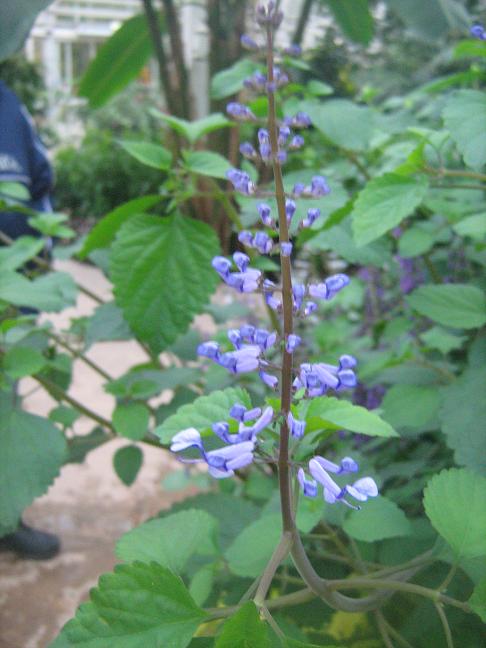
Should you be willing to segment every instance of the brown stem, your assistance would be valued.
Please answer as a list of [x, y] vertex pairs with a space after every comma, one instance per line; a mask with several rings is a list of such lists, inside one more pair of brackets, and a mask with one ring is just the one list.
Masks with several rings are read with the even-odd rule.
[[310, 15], [312, 7], [314, 0], [304, 0], [301, 10], [296, 28], [294, 34], [293, 38], [293, 42], [300, 45], [302, 41], [303, 37]]
[[191, 103], [190, 99], [188, 75], [184, 59], [183, 43], [182, 42], [180, 24], [176, 9], [172, 0], [162, 0], [171, 46], [171, 51], [175, 67], [177, 79], [177, 86], [176, 90], [178, 101], [178, 110], [175, 114], [186, 119], [191, 119]]

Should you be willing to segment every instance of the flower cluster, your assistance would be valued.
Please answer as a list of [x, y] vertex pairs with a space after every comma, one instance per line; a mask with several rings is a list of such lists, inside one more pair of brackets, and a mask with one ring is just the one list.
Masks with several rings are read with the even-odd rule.
[[[212, 427], [213, 432], [227, 445], [214, 450], [206, 451], [200, 433], [194, 428], [189, 428], [181, 431], [174, 436], [170, 448], [172, 452], [177, 453], [193, 448], [198, 450], [200, 458], [193, 459], [184, 457], [179, 458], [186, 463], [194, 463], [203, 461], [207, 464], [209, 473], [217, 479], [232, 477], [235, 470], [240, 469], [250, 464], [253, 460], [257, 434], [271, 424], [274, 414], [273, 409], [268, 407], [262, 412], [260, 408], [249, 410], [244, 406], [237, 403], [230, 410], [230, 417], [239, 422], [238, 433], [229, 434], [229, 425], [226, 421], [214, 423]], [[245, 425], [246, 421], [257, 419], [252, 425]]]
[[318, 492], [318, 483], [322, 485], [324, 500], [329, 503], [341, 502], [349, 507], [356, 509], [361, 507], [352, 504], [346, 500], [346, 496], [350, 496], [356, 500], [362, 502], [366, 501], [370, 497], [378, 496], [378, 489], [374, 480], [370, 477], [365, 477], [343, 487], [339, 486], [329, 474], [329, 472], [339, 475], [353, 473], [359, 470], [358, 464], [350, 457], [344, 457], [338, 465], [320, 456], [315, 456], [309, 462], [308, 467], [313, 479], [308, 479], [301, 467], [298, 472], [298, 480], [304, 495], [308, 497], [316, 497]]
[[322, 363], [304, 363], [300, 365], [300, 371], [293, 383], [294, 390], [305, 389], [305, 397], [312, 398], [325, 395], [329, 389], [336, 391], [352, 388], [357, 385], [357, 379], [353, 369], [356, 365], [356, 361], [354, 357], [349, 355], [344, 355], [340, 357], [338, 366]]
[[486, 41], [486, 31], [482, 25], [480, 24], [474, 24], [470, 29], [470, 34], [474, 37], [480, 40]]

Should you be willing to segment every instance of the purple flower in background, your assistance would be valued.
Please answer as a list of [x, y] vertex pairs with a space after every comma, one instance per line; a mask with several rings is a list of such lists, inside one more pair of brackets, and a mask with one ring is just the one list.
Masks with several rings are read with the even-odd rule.
[[308, 288], [308, 292], [311, 297], [319, 299], [330, 300], [339, 292], [348, 285], [350, 281], [348, 276], [344, 274], [338, 274], [328, 277], [323, 283], [317, 284], [310, 284]]
[[314, 197], [316, 198], [324, 196], [330, 193], [330, 188], [326, 180], [323, 176], [314, 176], [311, 181], [311, 185], [305, 187], [304, 192], [305, 195]]
[[261, 220], [264, 225], [268, 227], [273, 227], [274, 222], [271, 216], [271, 209], [269, 205], [265, 203], [258, 203], [257, 207]]
[[301, 307], [306, 290], [304, 284], [294, 284], [292, 288], [293, 296], [293, 308], [296, 313]]
[[238, 169], [233, 168], [226, 171], [226, 176], [233, 185], [236, 190], [246, 195], [250, 195], [254, 193], [255, 187], [248, 174]]
[[292, 44], [283, 49], [283, 53], [289, 56], [297, 57], [301, 55], [302, 53], [302, 48], [297, 44]]
[[305, 142], [303, 137], [299, 135], [294, 135], [296, 136], [293, 136], [289, 144], [289, 149], [295, 150], [300, 148], [305, 145], [304, 144]]
[[268, 162], [271, 157], [271, 148], [269, 136], [268, 131], [262, 128], [258, 130], [258, 134], [259, 148], [261, 157], [264, 162]]
[[289, 121], [289, 125], [295, 128], [306, 128], [311, 126], [312, 122], [308, 114], [304, 112], [300, 111], [297, 114], [290, 118], [285, 118]]
[[245, 230], [241, 230], [238, 235], [238, 239], [241, 243], [250, 247], [254, 246], [253, 245], [253, 234], [249, 231]]
[[245, 34], [243, 34], [240, 39], [241, 45], [245, 48], [249, 50], [258, 50], [259, 48], [258, 44], [249, 36]]
[[216, 342], [211, 341], [200, 344], [197, 348], [197, 353], [202, 356], [207, 357], [211, 359], [218, 360], [220, 353], [220, 345]]
[[240, 152], [245, 158], [250, 159], [254, 159], [257, 157], [257, 153], [255, 149], [251, 143], [249, 142], [245, 142], [241, 143], [239, 148]]
[[290, 199], [286, 199], [285, 206], [285, 211], [288, 224], [289, 223], [295, 213], [296, 209], [296, 202]]
[[252, 111], [245, 105], [240, 103], [235, 102], [231, 102], [226, 105], [226, 110], [229, 115], [235, 119], [241, 121], [254, 121], [256, 118]]
[[485, 41], [486, 39], [486, 33], [484, 27], [480, 24], [474, 24], [470, 29], [470, 34], [475, 38]]
[[284, 146], [287, 142], [287, 141], [290, 136], [291, 132], [290, 128], [286, 125], [282, 125], [279, 129], [278, 139], [278, 143], [280, 146]]
[[262, 231], [258, 231], [254, 236], [253, 241], [253, 246], [257, 248], [261, 254], [269, 254], [273, 247], [273, 242], [269, 235]]
[[301, 221], [301, 227], [310, 227], [319, 217], [321, 213], [319, 208], [310, 208], [307, 212], [307, 217]]
[[267, 78], [264, 74], [257, 70], [252, 76], [244, 80], [244, 86], [249, 89], [259, 92], [265, 91], [267, 84]]
[[302, 195], [305, 190], [305, 184], [300, 182], [295, 184], [293, 188], [292, 193], [294, 197], [298, 197]]

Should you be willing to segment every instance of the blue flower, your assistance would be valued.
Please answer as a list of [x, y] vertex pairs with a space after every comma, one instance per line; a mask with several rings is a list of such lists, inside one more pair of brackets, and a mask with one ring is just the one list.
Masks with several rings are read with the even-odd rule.
[[251, 50], [258, 50], [259, 48], [258, 44], [249, 36], [245, 34], [243, 34], [240, 38], [241, 45], [245, 48]]
[[301, 438], [304, 434], [306, 423], [305, 421], [298, 420], [294, 418], [290, 411], [287, 416], [287, 422], [291, 435], [296, 438]]
[[303, 219], [300, 225], [305, 228], [306, 227], [310, 227], [319, 217], [321, 213], [319, 208], [310, 208], [307, 212], [307, 218]]
[[306, 391], [306, 396], [311, 398], [324, 395], [330, 389], [338, 391], [348, 388], [356, 387], [357, 379], [353, 369], [356, 365], [356, 359], [348, 355], [342, 355], [338, 366], [322, 363], [304, 363], [300, 365], [300, 371], [293, 383], [294, 390], [304, 388]]
[[235, 119], [241, 121], [254, 121], [256, 118], [252, 111], [246, 105], [239, 103], [235, 102], [231, 102], [226, 105], [226, 110], [229, 115]]
[[319, 299], [330, 300], [339, 292], [349, 284], [350, 280], [348, 276], [344, 274], [338, 274], [328, 277], [323, 283], [317, 284], [310, 284], [308, 287], [308, 292], [311, 297]]
[[267, 373], [265, 371], [261, 370], [260, 369], [259, 374], [259, 375], [263, 383], [267, 386], [274, 390], [276, 390], [278, 387], [279, 382], [277, 377]]
[[243, 142], [242, 144], [241, 142], [239, 149], [241, 154], [245, 157], [249, 159], [254, 159], [257, 157], [257, 153], [255, 149], [251, 143], [249, 142]]
[[269, 205], [265, 203], [260, 203], [256, 206], [263, 224], [266, 226], [271, 227], [275, 224], [271, 216], [271, 209]]
[[293, 246], [291, 242], [282, 242], [280, 245], [281, 252], [282, 256], [286, 257], [290, 257], [290, 256], [292, 252]]
[[486, 40], [486, 32], [483, 26], [479, 24], [474, 24], [470, 29], [470, 34], [474, 37], [480, 40]]
[[295, 334], [289, 334], [287, 337], [285, 347], [287, 352], [289, 353], [293, 353], [296, 348], [301, 344], [301, 337]]
[[252, 195], [255, 191], [255, 187], [248, 174], [247, 173], [235, 168], [231, 168], [225, 174], [228, 179], [233, 185], [235, 189], [241, 193], [247, 195]]

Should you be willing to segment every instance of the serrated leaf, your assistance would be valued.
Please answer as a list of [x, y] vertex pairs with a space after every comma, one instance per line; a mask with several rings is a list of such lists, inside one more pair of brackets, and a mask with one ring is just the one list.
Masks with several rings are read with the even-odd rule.
[[307, 432], [322, 429], [345, 429], [353, 432], [372, 436], [393, 437], [398, 435], [391, 425], [382, 419], [374, 412], [370, 411], [365, 408], [337, 398], [325, 396], [313, 399], [304, 415], [307, 422]]
[[453, 450], [456, 463], [476, 471], [480, 474], [485, 474], [486, 468], [486, 436], [485, 432], [486, 410], [486, 372], [485, 367], [479, 368], [469, 368], [454, 382], [442, 390], [442, 402], [440, 412], [443, 433], [445, 434], [447, 445]]
[[343, 525], [343, 528], [347, 534], [356, 539], [367, 542], [373, 542], [387, 538], [406, 536], [412, 534], [412, 528], [410, 522], [406, 517], [404, 512], [393, 502], [385, 497], [380, 496], [369, 500], [363, 504], [361, 510], [355, 510], [350, 512]]
[[469, 604], [475, 613], [486, 623], [486, 579], [484, 579], [476, 585], [472, 594], [468, 601]]
[[135, 480], [143, 462], [143, 452], [138, 446], [130, 445], [118, 449], [114, 455], [113, 460], [113, 465], [117, 475], [126, 486], [130, 486]]
[[480, 328], [486, 321], [486, 299], [483, 291], [475, 286], [464, 284], [444, 284], [442, 285], [422, 285], [406, 297], [406, 301], [421, 314], [445, 326], [462, 329]]
[[192, 144], [205, 135], [216, 130], [232, 125], [232, 122], [227, 119], [222, 113], [214, 113], [195, 121], [189, 121], [163, 113], [155, 109], [149, 111], [154, 116], [163, 120], [169, 127], [189, 141]]
[[244, 80], [255, 72], [255, 63], [248, 59], [240, 59], [232, 66], [215, 74], [211, 80], [210, 93], [212, 99], [223, 99], [236, 93], [242, 89]]
[[422, 201], [428, 189], [428, 184], [426, 178], [416, 178], [388, 173], [370, 181], [359, 194], [352, 213], [354, 238], [358, 246], [364, 245], [378, 238], [399, 224], [405, 217], [410, 216]]
[[466, 336], [461, 336], [453, 334], [442, 328], [437, 326], [435, 326], [420, 335], [421, 340], [430, 348], [437, 349], [444, 354], [446, 354], [455, 349], [461, 348], [466, 340]]
[[238, 576], [254, 578], [260, 574], [267, 564], [280, 539], [281, 533], [281, 514], [269, 514], [252, 523], [243, 530], [225, 552], [225, 557], [232, 572]]
[[444, 122], [463, 157], [466, 165], [474, 169], [480, 170], [486, 162], [486, 133], [484, 127], [486, 120], [486, 96], [483, 92], [468, 89], [459, 91], [447, 100], [443, 113]]
[[364, 45], [368, 45], [373, 37], [374, 29], [374, 21], [368, 7], [368, 0], [326, 0], [336, 20], [346, 36], [354, 41]]
[[22, 266], [25, 262], [35, 256], [41, 251], [45, 244], [43, 240], [29, 236], [22, 236], [14, 241], [11, 245], [0, 247], [0, 273], [15, 270]]
[[149, 420], [149, 411], [144, 403], [134, 402], [125, 404], [124, 403], [117, 405], [113, 413], [112, 418], [113, 425], [117, 434], [133, 440], [142, 440], [147, 431]]
[[[100, 46], [95, 58], [90, 63], [79, 84], [79, 95], [87, 98], [91, 107], [96, 108], [106, 103], [109, 99], [137, 77], [140, 71], [147, 62], [153, 50], [147, 20], [145, 14], [141, 14], [124, 21], [118, 30]], [[161, 28], [163, 23], [159, 17]]]
[[44, 493], [58, 474], [66, 455], [66, 444], [63, 434], [49, 420], [12, 408], [1, 398], [0, 403], [0, 528], [5, 529], [14, 529], [24, 509], [37, 497]]
[[221, 155], [217, 153], [209, 151], [185, 151], [183, 155], [186, 168], [190, 171], [197, 174], [216, 178], [225, 179], [226, 177], [226, 172], [232, 165]]
[[430, 480], [424, 491], [424, 503], [425, 511], [432, 524], [439, 534], [446, 540], [453, 550], [458, 560], [462, 557], [470, 558], [486, 555], [486, 517], [483, 513], [486, 509], [486, 479], [466, 469], [454, 469], [444, 470]]
[[2, 360], [3, 370], [12, 378], [16, 379], [35, 374], [43, 368], [46, 363], [46, 360], [40, 351], [31, 347], [16, 346], [7, 351]]
[[78, 610], [74, 619], [67, 624], [63, 631], [73, 646], [83, 648], [105, 648], [109, 645], [114, 645], [118, 648], [140, 648], [140, 646], [180, 648], [185, 648], [189, 643], [196, 629], [205, 618], [205, 613], [194, 602], [180, 578], [164, 567], [156, 563], [146, 564], [137, 562], [132, 564], [116, 566], [113, 573], [101, 576], [98, 587], [90, 591], [90, 602], [82, 605]]
[[148, 195], [128, 201], [124, 203], [107, 214], [97, 223], [89, 233], [82, 248], [79, 253], [79, 257], [82, 259], [95, 249], [108, 247], [114, 239], [118, 230], [124, 222], [134, 215], [142, 213], [149, 209], [161, 201], [161, 196], [153, 195]]
[[246, 601], [234, 615], [225, 622], [215, 642], [215, 648], [270, 648], [270, 642], [268, 638], [265, 624], [261, 619], [257, 607], [253, 601]]
[[203, 307], [218, 283], [218, 278], [211, 266], [211, 258], [218, 253], [218, 243], [214, 230], [204, 223], [179, 216], [163, 218], [147, 215], [138, 215], [123, 224], [117, 235], [110, 258], [110, 274], [114, 284], [115, 299], [134, 332], [151, 347], [154, 352], [160, 352], [186, 330], [194, 317]]
[[158, 436], [163, 444], [168, 444], [176, 433], [186, 428], [193, 427], [201, 431], [211, 427], [213, 423], [229, 419], [229, 412], [234, 403], [240, 403], [248, 407], [252, 406], [246, 390], [231, 387], [224, 390], [212, 392], [210, 395], [197, 398], [191, 403], [182, 406], [174, 415], [169, 417], [159, 426], [154, 430], [154, 434]]
[[116, 547], [116, 555], [121, 559], [127, 562], [138, 560], [148, 563], [154, 561], [177, 572], [183, 570], [191, 556], [197, 553], [204, 555], [215, 555], [217, 551], [216, 543], [217, 527], [217, 521], [213, 516], [202, 510], [190, 509], [167, 515], [166, 517], [153, 519], [130, 531], [120, 538]]
[[129, 140], [121, 140], [120, 144], [124, 150], [141, 163], [152, 168], [162, 170], [166, 170], [170, 168], [172, 160], [172, 155], [170, 151], [161, 145], [150, 142], [146, 142]]
[[332, 99], [324, 102], [313, 101], [309, 102], [303, 102], [302, 109], [308, 113], [314, 126], [328, 139], [334, 144], [341, 148], [359, 151], [367, 149], [373, 134], [373, 114], [370, 108], [361, 106], [344, 99]]

